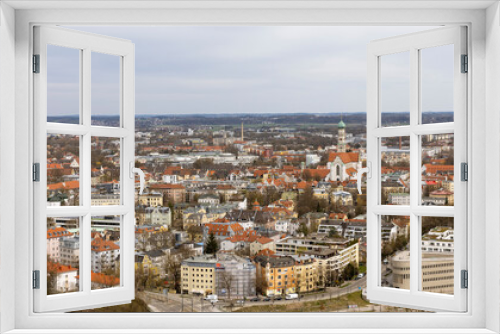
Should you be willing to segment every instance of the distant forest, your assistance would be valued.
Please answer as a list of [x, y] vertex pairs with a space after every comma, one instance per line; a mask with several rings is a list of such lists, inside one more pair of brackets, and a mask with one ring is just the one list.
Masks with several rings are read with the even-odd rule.
[[[136, 120], [143, 126], [152, 121], [157, 125], [165, 125], [184, 126], [188, 125], [195, 126], [239, 125], [243, 123], [246, 125], [269, 125], [267, 126], [286, 125], [328, 124], [337, 123], [342, 119], [351, 125], [358, 124], [366, 124], [366, 112], [339, 114], [341, 113], [324, 114], [287, 114], [283, 113], [267, 114], [203, 114], [143, 115], [136, 115]], [[402, 125], [409, 124], [409, 112], [398, 112], [396, 113], [382, 113], [382, 125]], [[453, 112], [425, 112], [423, 115], [423, 123], [440, 123], [453, 121]], [[48, 116], [48, 122], [56, 122], [73, 124], [78, 123], [78, 116]], [[116, 116], [97, 116], [93, 115], [92, 119], [97, 120], [105, 124], [106, 122], [115, 123], [118, 117]]]

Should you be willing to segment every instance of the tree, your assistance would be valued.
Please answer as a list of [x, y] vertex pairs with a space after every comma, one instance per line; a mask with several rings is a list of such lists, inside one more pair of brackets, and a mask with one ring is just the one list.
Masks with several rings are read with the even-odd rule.
[[359, 270], [357, 266], [351, 262], [345, 267], [343, 273], [343, 277], [348, 280], [349, 280], [358, 275], [359, 274]]
[[211, 232], [205, 245], [205, 253], [208, 254], [215, 254], [217, 253], [219, 249], [219, 245], [217, 241], [213, 232]]
[[220, 281], [221, 281], [223, 286], [228, 292], [228, 299], [231, 299], [231, 292], [232, 284], [234, 280], [234, 277], [231, 272], [224, 270], [219, 276]]
[[331, 238], [335, 238], [339, 237], [339, 233], [338, 233], [337, 229], [333, 228], [329, 230], [328, 237]]
[[193, 164], [193, 168], [198, 169], [207, 169], [213, 166], [214, 164], [213, 159], [207, 158], [203, 158], [196, 160]]

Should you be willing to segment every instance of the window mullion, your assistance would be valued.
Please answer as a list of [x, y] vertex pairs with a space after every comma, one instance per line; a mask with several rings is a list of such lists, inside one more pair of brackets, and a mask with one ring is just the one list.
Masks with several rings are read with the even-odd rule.
[[410, 224], [410, 292], [414, 293], [418, 291], [419, 280], [420, 276], [419, 267], [419, 258], [418, 254], [419, 242], [418, 238], [419, 218], [414, 214], [414, 210], [419, 204], [420, 185], [419, 180], [420, 167], [419, 166], [420, 147], [419, 142], [419, 136], [414, 132], [419, 123], [420, 80], [419, 69], [419, 51], [415, 48], [410, 48], [410, 126], [411, 130], [410, 137]]

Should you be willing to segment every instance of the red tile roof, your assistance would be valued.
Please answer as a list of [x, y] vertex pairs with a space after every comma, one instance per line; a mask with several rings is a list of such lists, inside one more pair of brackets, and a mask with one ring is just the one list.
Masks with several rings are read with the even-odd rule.
[[104, 240], [101, 238], [97, 238], [91, 241], [91, 250], [95, 252], [103, 252], [107, 251], [118, 250], [120, 247], [118, 245], [111, 241]]
[[359, 160], [359, 153], [353, 152], [339, 152], [341, 153], [334, 152], [330, 152], [329, 154], [328, 161], [330, 162], [334, 161], [337, 157], [341, 157], [340, 158], [344, 164], [354, 162], [358, 162]]
[[55, 228], [51, 228], [47, 230], [47, 239], [64, 237], [68, 237], [73, 235], [74, 234], [70, 232], [65, 229], [66, 228], [61, 227], [57, 227]]
[[77, 272], [78, 270], [78, 268], [74, 268], [69, 265], [68, 266], [60, 264], [61, 263], [56, 263], [48, 261], [47, 264], [47, 270], [49, 273], [54, 271], [58, 274], [69, 272]]

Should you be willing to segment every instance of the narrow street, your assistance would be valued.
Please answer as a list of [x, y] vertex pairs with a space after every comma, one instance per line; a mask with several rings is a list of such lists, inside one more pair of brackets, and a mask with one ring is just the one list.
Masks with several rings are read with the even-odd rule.
[[[204, 312], [208, 313], [215, 312], [230, 312], [231, 309], [228, 302], [221, 300], [213, 304], [199, 296], [174, 294], [170, 294], [166, 295], [152, 292], [138, 292], [137, 296], [146, 302], [152, 312], [164, 312], [168, 313], [179, 312]], [[237, 305], [234, 299], [232, 310], [236, 310], [248, 306], [279, 304], [297, 303], [311, 301], [337, 298], [357, 291], [366, 287], [366, 276], [358, 280], [350, 281], [344, 283], [350, 285], [343, 287], [335, 287], [327, 288], [326, 291], [305, 295], [301, 299], [287, 300], [283, 299], [279, 301], [278, 300], [262, 301], [257, 302], [245, 301], [243, 305]]]

